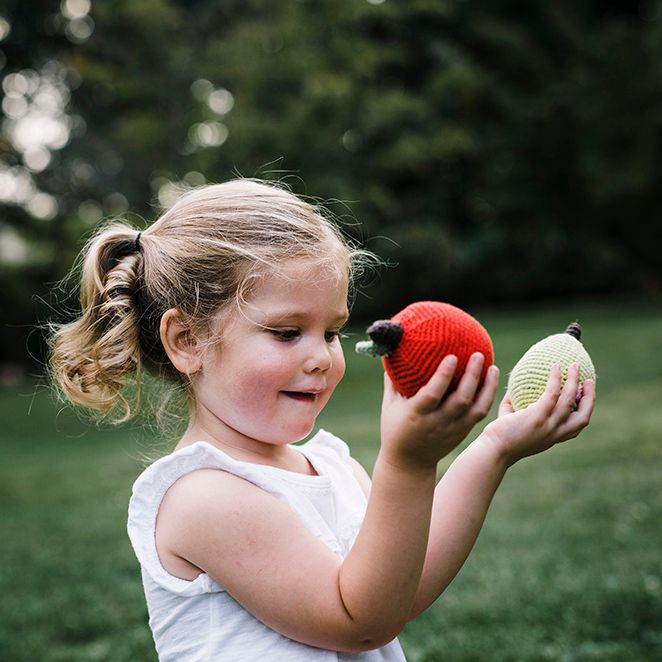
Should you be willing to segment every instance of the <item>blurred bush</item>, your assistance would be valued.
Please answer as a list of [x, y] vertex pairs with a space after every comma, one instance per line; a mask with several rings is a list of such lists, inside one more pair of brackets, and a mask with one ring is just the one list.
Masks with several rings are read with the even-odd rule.
[[612, 294], [659, 295], [662, 283], [657, 193], [662, 175], [657, 165], [662, 139], [662, 14], [658, 2], [555, 2], [419, 0], [306, 0], [276, 3], [265, 0], [61, 0], [5, 0], [0, 9], [0, 68], [3, 120], [0, 138], [0, 284], [5, 322], [0, 329], [0, 362], [29, 363], [25, 349], [40, 358], [42, 333], [29, 334], [36, 321], [66, 319], [75, 309], [75, 295], [51, 297], [53, 283], [66, 273], [85, 236], [106, 217], [122, 215], [141, 227], [171, 202], [179, 187], [225, 180], [238, 175], [285, 179], [296, 193], [323, 198], [351, 234], [399, 267], [387, 270], [355, 307], [357, 318], [381, 317], [418, 298], [449, 299], [461, 305], [510, 303]]

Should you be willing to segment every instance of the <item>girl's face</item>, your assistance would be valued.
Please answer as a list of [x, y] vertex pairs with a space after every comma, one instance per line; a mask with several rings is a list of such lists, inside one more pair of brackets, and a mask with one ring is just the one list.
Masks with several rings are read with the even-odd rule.
[[267, 275], [258, 283], [245, 305], [221, 328], [219, 344], [207, 353], [201, 370], [194, 377], [193, 388], [199, 419], [214, 427], [214, 436], [229, 443], [258, 442], [278, 445], [301, 440], [311, 432], [316, 418], [327, 402], [344, 373], [345, 365], [339, 334], [347, 319], [347, 278], [341, 278], [318, 266], [292, 261], [275, 273]]

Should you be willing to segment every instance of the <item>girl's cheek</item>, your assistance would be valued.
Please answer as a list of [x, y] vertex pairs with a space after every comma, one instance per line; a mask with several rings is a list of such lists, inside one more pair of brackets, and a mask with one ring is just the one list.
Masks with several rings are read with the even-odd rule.
[[339, 382], [345, 374], [346, 369], [346, 365], [342, 348], [339, 348], [338, 354], [334, 359], [334, 365], [336, 369], [337, 373], [337, 381]]

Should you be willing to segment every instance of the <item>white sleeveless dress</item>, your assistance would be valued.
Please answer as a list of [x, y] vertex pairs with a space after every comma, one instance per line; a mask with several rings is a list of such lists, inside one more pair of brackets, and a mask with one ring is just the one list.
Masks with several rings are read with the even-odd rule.
[[191, 582], [173, 576], [160, 564], [155, 541], [156, 517], [163, 497], [172, 484], [187, 473], [204, 468], [214, 468], [229, 472], [247, 480], [285, 502], [299, 515], [307, 528], [339, 556], [344, 557], [352, 546], [364, 517], [367, 500], [353, 472], [348, 447], [344, 442], [324, 430], [320, 431], [304, 445], [296, 446], [312, 464], [318, 475], [304, 475], [269, 466], [238, 461], [206, 442], [200, 441], [157, 460], [140, 475], [134, 484], [129, 506], [128, 534], [140, 564], [149, 615], [149, 621], [160, 662], [330, 662], [354, 660], [364, 662], [403, 662], [405, 658], [397, 638], [380, 649], [359, 653], [344, 653], [318, 649], [289, 639], [260, 622], [231, 597], [216, 581], [204, 572]]

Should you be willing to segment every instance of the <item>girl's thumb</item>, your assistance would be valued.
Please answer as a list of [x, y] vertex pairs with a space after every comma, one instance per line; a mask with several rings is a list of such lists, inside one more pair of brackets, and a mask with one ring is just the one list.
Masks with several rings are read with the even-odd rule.
[[507, 392], [499, 405], [498, 416], [501, 416], [506, 414], [515, 413], [511, 403], [510, 396]]

